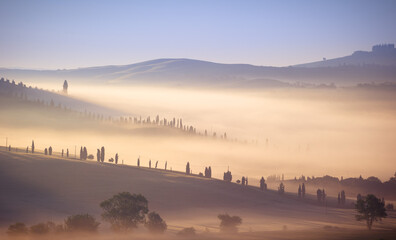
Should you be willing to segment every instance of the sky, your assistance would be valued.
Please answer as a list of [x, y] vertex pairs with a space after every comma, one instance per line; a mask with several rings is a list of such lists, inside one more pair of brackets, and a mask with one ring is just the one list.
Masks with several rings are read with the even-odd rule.
[[123, 1], [119, 0], [105, 1], [76, 0], [40, 1], [0, 0], [0, 67], [44, 69], [64, 69], [93, 66], [130, 64], [143, 61], [161, 58], [190, 58], [222, 63], [243, 63], [268, 66], [285, 66], [334, 58], [348, 55], [357, 50], [370, 50], [373, 45], [381, 43], [396, 43], [396, 1], [367, 0], [351, 1], [342, 0], [316, 1], [257, 1], [247, 0], [235, 1], [231, 0], [221, 1], [173, 1], [161, 0]]

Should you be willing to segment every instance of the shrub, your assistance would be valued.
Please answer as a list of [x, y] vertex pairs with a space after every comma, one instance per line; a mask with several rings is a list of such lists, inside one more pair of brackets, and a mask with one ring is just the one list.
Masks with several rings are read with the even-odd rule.
[[220, 231], [222, 232], [235, 233], [238, 231], [237, 226], [241, 225], [242, 223], [242, 219], [238, 216], [231, 216], [227, 214], [221, 214], [217, 217], [221, 220], [220, 225]]
[[50, 226], [53, 226], [46, 223], [39, 223], [30, 227], [30, 232], [34, 234], [46, 234], [50, 232]]
[[65, 221], [65, 230], [69, 231], [90, 232], [95, 232], [100, 224], [101, 223], [96, 222], [95, 218], [88, 214], [81, 214], [77, 215], [69, 216]]
[[183, 237], [192, 237], [196, 235], [196, 230], [192, 227], [188, 228], [185, 228], [178, 232], [177, 235]]
[[165, 221], [160, 217], [160, 215], [155, 212], [150, 212], [148, 215], [148, 220], [145, 225], [151, 233], [162, 233], [167, 229], [167, 225]]
[[17, 223], [10, 225], [8, 228], [7, 234], [14, 236], [17, 235], [23, 235], [28, 233], [28, 229], [24, 223], [18, 222]]

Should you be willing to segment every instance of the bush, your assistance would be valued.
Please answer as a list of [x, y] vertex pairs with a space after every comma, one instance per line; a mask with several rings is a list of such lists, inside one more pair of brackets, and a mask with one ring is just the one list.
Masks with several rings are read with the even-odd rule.
[[218, 217], [221, 221], [220, 226], [220, 231], [223, 232], [231, 233], [235, 233], [238, 231], [237, 226], [242, 224], [242, 219], [238, 216], [231, 216], [227, 214], [222, 214], [218, 215]]
[[8, 228], [7, 234], [14, 236], [17, 235], [23, 235], [28, 233], [28, 229], [24, 223], [18, 222], [17, 223], [10, 225]]
[[54, 226], [52, 225], [53, 223], [39, 223], [30, 227], [30, 232], [34, 234], [46, 234], [50, 232], [50, 226]]
[[151, 233], [162, 233], [167, 229], [167, 225], [165, 221], [160, 217], [160, 215], [154, 212], [150, 212], [148, 215], [148, 220], [145, 225]]
[[95, 218], [88, 214], [79, 214], [81, 215], [77, 215], [69, 216], [65, 221], [65, 230], [69, 231], [90, 232], [95, 232], [100, 224], [101, 223], [96, 222]]
[[192, 237], [196, 235], [196, 230], [192, 227], [188, 228], [185, 228], [178, 232], [177, 235], [183, 237]]

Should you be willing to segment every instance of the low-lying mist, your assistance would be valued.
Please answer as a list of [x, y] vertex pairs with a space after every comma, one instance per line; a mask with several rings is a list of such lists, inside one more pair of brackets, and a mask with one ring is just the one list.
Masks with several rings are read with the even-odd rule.
[[[82, 128], [36, 129], [25, 125], [23, 129], [7, 126], [6, 121], [1, 124], [1, 138], [8, 137], [9, 143], [16, 146], [28, 146], [33, 138], [38, 148], [42, 149], [51, 145], [57, 151], [68, 148], [72, 154], [76, 145], [78, 155], [80, 146], [87, 146], [89, 154], [95, 154], [98, 147], [106, 146], [106, 159], [113, 157], [115, 153], [119, 153], [121, 162], [134, 165], [140, 155], [142, 165], [146, 166], [151, 158], [153, 166], [159, 160], [158, 167], [163, 168], [166, 161], [173, 170], [185, 171], [185, 163], [190, 162], [193, 173], [203, 172], [205, 166], [212, 166], [214, 177], [221, 178], [228, 165], [236, 180], [243, 175], [253, 179], [274, 174], [284, 174], [285, 178], [292, 178], [300, 176], [321, 176], [326, 174], [339, 177], [377, 176], [386, 181], [395, 173], [393, 162], [396, 151], [396, 106], [394, 92], [384, 91], [369, 91], [353, 89], [301, 89], [227, 90], [172, 88], [165, 88], [142, 86], [87, 86], [70, 84], [69, 92], [71, 96], [84, 99], [126, 112], [128, 116], [154, 117], [158, 115], [162, 118], [182, 118], [184, 123], [195, 126], [200, 134], [207, 130], [210, 137], [215, 131], [218, 138], [193, 136], [182, 134], [156, 134], [156, 130], [139, 132], [122, 131], [110, 132], [98, 127], [97, 131], [86, 131]], [[237, 142], [219, 140], [219, 136], [226, 133], [229, 140], [239, 139]], [[254, 185], [259, 184], [251, 181]]]

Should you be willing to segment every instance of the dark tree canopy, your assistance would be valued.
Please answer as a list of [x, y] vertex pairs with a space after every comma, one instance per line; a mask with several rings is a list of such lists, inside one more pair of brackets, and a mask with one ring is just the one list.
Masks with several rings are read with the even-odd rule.
[[50, 232], [51, 228], [54, 228], [55, 224], [51, 222], [47, 222], [49, 223], [39, 223], [34, 225], [30, 227], [30, 232], [34, 234], [46, 234]]
[[145, 216], [148, 212], [148, 201], [143, 195], [139, 194], [132, 194], [128, 192], [123, 192], [115, 195], [111, 198], [102, 202], [99, 206], [105, 211], [102, 215], [103, 219], [109, 222], [112, 226], [113, 230], [118, 231], [127, 231], [136, 228], [139, 223], [143, 223], [145, 220]]
[[196, 230], [192, 227], [188, 228], [184, 228], [176, 234], [179, 236], [184, 237], [192, 237], [196, 235]]
[[162, 233], [167, 229], [167, 225], [165, 221], [161, 218], [159, 214], [155, 212], [150, 212], [147, 217], [148, 219], [145, 225], [151, 233]]
[[95, 232], [100, 224], [101, 223], [96, 222], [95, 218], [92, 216], [88, 214], [81, 214], [77, 215], [69, 216], [65, 221], [65, 228], [67, 231], [76, 232]]
[[14, 224], [13, 224], [8, 227], [7, 234], [11, 235], [12, 236], [19, 235], [23, 235], [28, 233], [28, 229], [24, 223], [18, 222]]
[[238, 228], [237, 227], [242, 224], [242, 219], [238, 216], [231, 216], [227, 214], [222, 214], [218, 215], [218, 217], [220, 220], [220, 230], [221, 232], [230, 233], [234, 233], [238, 232]]
[[383, 201], [372, 194], [370, 194], [365, 197], [361, 197], [361, 198], [357, 200], [357, 202], [355, 206], [357, 211], [360, 214], [356, 215], [356, 220], [359, 221], [365, 220], [367, 224], [368, 229], [371, 230], [372, 225], [374, 221], [376, 221], [383, 220], [381, 219], [387, 217], [384, 200]]

